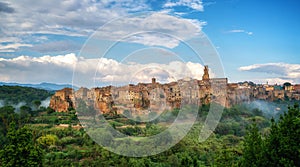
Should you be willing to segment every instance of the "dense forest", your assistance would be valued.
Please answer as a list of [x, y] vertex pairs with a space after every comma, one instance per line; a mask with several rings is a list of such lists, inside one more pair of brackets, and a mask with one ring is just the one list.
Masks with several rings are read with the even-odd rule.
[[0, 86], [0, 98], [2, 105], [12, 105], [21, 103], [25, 103], [27, 105], [33, 105], [34, 103], [34, 101], [40, 101], [44, 100], [53, 94], [54, 93], [46, 90], [28, 87], [14, 86], [7, 86], [3, 85], [5, 86]]
[[[79, 126], [80, 122], [77, 117], [77, 112], [72, 109], [64, 113], [55, 112], [49, 108], [39, 107], [33, 108], [29, 105], [25, 105], [21, 107], [19, 112], [15, 112], [15, 108], [11, 106], [4, 106], [0, 108], [0, 166], [129, 166], [134, 166], [138, 167], [155, 166], [169, 167], [178, 166], [300, 166], [299, 162], [300, 156], [300, 113], [298, 104], [293, 105], [291, 104], [277, 120], [265, 116], [263, 112], [256, 108], [251, 108], [246, 105], [238, 105], [224, 110], [221, 120], [217, 127], [210, 137], [204, 142], [198, 142], [199, 135], [210, 106], [206, 105], [199, 107], [197, 120], [187, 135], [178, 143], [170, 149], [157, 155], [139, 158], [133, 158], [119, 155], [111, 152], [94, 142], [83, 128]], [[128, 119], [122, 115], [103, 115], [112, 127], [125, 134], [132, 136], [150, 136], [161, 132], [165, 127], [168, 122], [174, 120], [179, 112], [177, 108], [163, 113], [156, 119], [150, 122], [138, 122]], [[33, 97], [23, 97], [30, 98], [30, 102], [42, 99]], [[104, 139], [112, 142], [109, 137]]]

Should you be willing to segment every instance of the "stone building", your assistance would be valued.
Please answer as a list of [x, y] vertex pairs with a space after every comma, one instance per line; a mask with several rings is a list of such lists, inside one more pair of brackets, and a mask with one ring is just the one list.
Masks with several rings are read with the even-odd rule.
[[165, 106], [165, 109], [180, 108], [181, 104], [194, 104], [198, 105], [211, 103], [212, 97], [218, 99], [214, 97], [220, 96], [220, 92], [225, 90], [214, 85], [212, 90], [211, 85], [221, 84], [226, 86], [227, 82], [227, 78], [211, 79], [209, 77], [209, 71], [208, 66], [205, 66], [202, 80], [190, 79], [182, 79], [177, 82], [174, 82], [162, 84], [158, 83], [155, 78], [152, 78], [151, 83], [139, 83], [136, 85], [130, 84], [126, 86], [118, 87], [109, 86], [100, 88], [93, 88], [90, 90], [86, 88], [81, 88], [76, 91], [65, 89], [56, 92], [56, 93], [52, 98], [50, 107], [59, 112], [67, 111], [67, 109], [71, 107], [76, 108], [76, 102], [79, 100], [85, 101], [87, 105], [92, 106], [104, 113], [108, 113], [115, 109], [119, 113], [126, 109], [133, 110], [137, 112], [143, 110], [159, 110], [159, 107]]
[[138, 83], [137, 85], [131, 84], [124, 86], [117, 87], [111, 86], [90, 89], [82, 88], [76, 91], [72, 89], [68, 88], [63, 89], [56, 92], [51, 99], [50, 103], [50, 107], [58, 112], [62, 112], [66, 111], [70, 108], [76, 108], [78, 101], [83, 101], [87, 104], [85, 105], [94, 107], [98, 112], [107, 114], [114, 113], [121, 113], [126, 110], [128, 110], [136, 114], [162, 110], [169, 110], [175, 108], [179, 108], [184, 104], [193, 104], [195, 105], [208, 104], [212, 102], [218, 103], [227, 107], [245, 102], [253, 101], [257, 99], [271, 101], [280, 99], [282, 100], [288, 98], [298, 100], [300, 99], [300, 85], [292, 85], [291, 87], [283, 89], [283, 87], [279, 85], [271, 85], [267, 84], [263, 85], [256, 85], [252, 82], [234, 83], [228, 83], [227, 78], [209, 78], [209, 67], [205, 65], [202, 80], [193, 79], [191, 78], [181, 79], [176, 82], [166, 83], [162, 84], [157, 82], [155, 78], [152, 78], [150, 83]]

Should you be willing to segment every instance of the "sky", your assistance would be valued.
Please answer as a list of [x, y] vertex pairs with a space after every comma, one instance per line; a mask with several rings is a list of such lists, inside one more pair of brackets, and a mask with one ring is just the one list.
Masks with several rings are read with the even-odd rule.
[[170, 82], [181, 78], [190, 77], [200, 79], [203, 73], [203, 65], [209, 65], [211, 77], [227, 77], [229, 82], [252, 81], [259, 83], [281, 84], [285, 82], [300, 83], [300, 13], [299, 9], [300, 2], [296, 0], [277, 1], [241, 0], [144, 0], [55, 0], [49, 1], [21, 0], [0, 0], [0, 82], [39, 83], [43, 82], [60, 83], [72, 83], [78, 86], [87, 86], [111, 84], [119, 84], [151, 81], [151, 77], [155, 77], [161, 82]]

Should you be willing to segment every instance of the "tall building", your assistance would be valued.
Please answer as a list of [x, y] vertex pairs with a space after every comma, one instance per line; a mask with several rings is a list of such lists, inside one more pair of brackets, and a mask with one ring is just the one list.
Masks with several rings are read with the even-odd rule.
[[210, 79], [209, 76], [208, 70], [208, 66], [206, 64], [204, 68], [204, 73], [202, 77], [202, 80], [206, 81]]
[[156, 78], [153, 77], [152, 80], [152, 84], [156, 84]]

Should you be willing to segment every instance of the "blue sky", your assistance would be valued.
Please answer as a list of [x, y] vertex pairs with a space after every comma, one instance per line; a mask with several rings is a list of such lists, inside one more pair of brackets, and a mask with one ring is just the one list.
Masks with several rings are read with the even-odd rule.
[[[204, 32], [218, 53], [224, 68], [225, 76], [229, 78], [229, 82], [250, 81], [261, 83], [269, 82], [281, 84], [285, 82], [300, 83], [300, 31], [300, 13], [299, 9], [300, 2], [296, 0], [279, 1], [231, 0], [202, 0], [155, 1], [139, 0], [122, 0], [118, 1], [108, 0], [103, 1], [89, 0], [80, 1], [70, 0], [39, 1], [29, 0], [20, 1], [14, 0], [2, 0], [0, 6], [0, 81], [9, 82], [36, 83], [42, 82], [71, 83], [75, 63], [76, 67], [75, 74], [81, 77], [74, 80], [79, 84], [90, 85], [91, 80], [97, 78], [99, 82], [109, 83], [113, 80], [117, 82], [125, 82], [129, 80], [147, 81], [154, 76], [165, 82], [172, 81], [172, 78], [184, 77], [184, 68], [175, 68], [180, 66], [190, 68], [189, 76], [200, 78], [202, 74], [201, 68], [205, 62], [193, 58], [193, 53], [179, 41], [179, 43], [173, 37], [187, 40]], [[103, 49], [126, 35], [131, 34], [140, 30], [159, 31], [159, 33], [135, 34], [120, 42], [107, 53], [106, 57], [100, 59], [99, 52], [104, 53]], [[97, 31], [100, 39], [93, 44]], [[152, 12], [141, 18], [141, 12]], [[140, 60], [133, 63], [132, 58]], [[182, 58], [186, 61], [178, 64]], [[149, 71], [149, 64], [153, 69]], [[135, 13], [135, 16], [127, 16]]]

